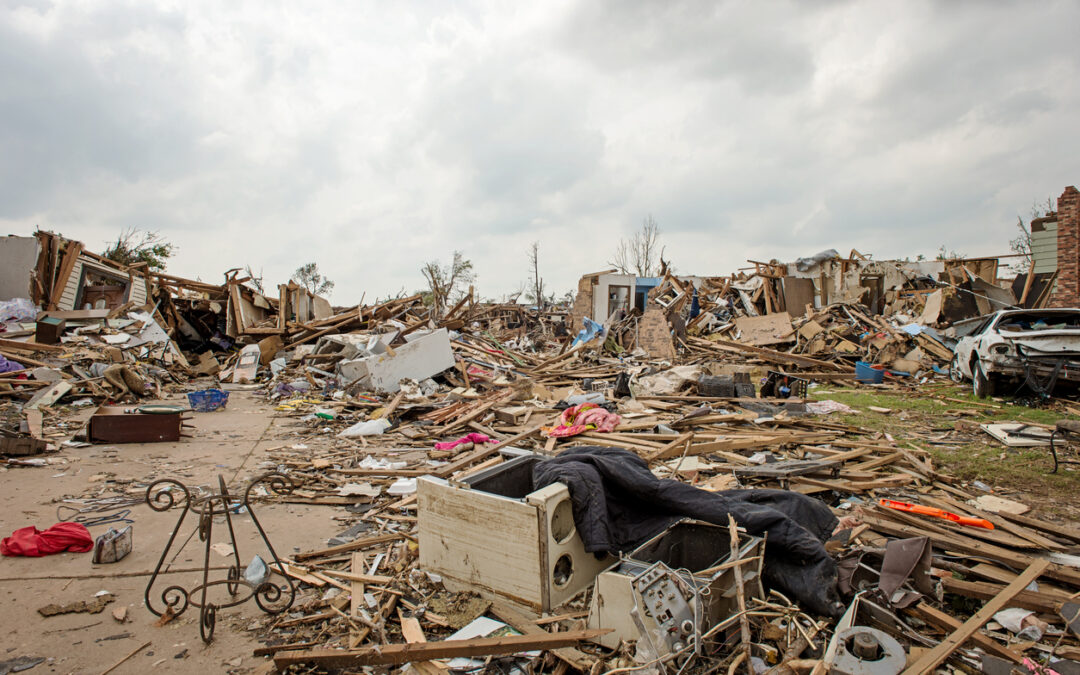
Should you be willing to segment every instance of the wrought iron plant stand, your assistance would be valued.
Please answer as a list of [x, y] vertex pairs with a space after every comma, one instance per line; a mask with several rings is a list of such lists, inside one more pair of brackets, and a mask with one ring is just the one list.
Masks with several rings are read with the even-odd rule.
[[[218, 477], [219, 491], [194, 497], [185, 485], [174, 479], [160, 479], [147, 487], [146, 502], [154, 511], [165, 512], [176, 506], [183, 506], [178, 519], [146, 588], [144, 597], [147, 607], [154, 615], [162, 616], [166, 611], [177, 617], [191, 605], [200, 609], [200, 636], [206, 644], [212, 642], [217, 610], [241, 605], [253, 597], [261, 610], [271, 615], [278, 614], [290, 608], [295, 598], [296, 590], [251, 506], [251, 494], [254, 487], [261, 483], [273, 494], [289, 494], [294, 486], [286, 476], [275, 471], [253, 478], [244, 491], [242, 497], [230, 493], [222, 476]], [[160, 611], [151, 600], [151, 592], [187, 515], [194, 510], [198, 519], [196, 532], [205, 545], [201, 584], [189, 589], [179, 585], [170, 585], [161, 592], [161, 600], [166, 607]], [[270, 573], [257, 585], [244, 578], [231, 514], [242, 507], [249, 514], [272, 560], [268, 566], [285, 580], [287, 585], [278, 585], [270, 581]], [[224, 579], [210, 580], [210, 556], [214, 518], [223, 515], [228, 531], [234, 560]], [[231, 599], [223, 603], [215, 603], [208, 598], [209, 588], [224, 585]], [[177, 492], [182, 493], [182, 503], [173, 494]], [[235, 597], [244, 586], [242, 597]]]

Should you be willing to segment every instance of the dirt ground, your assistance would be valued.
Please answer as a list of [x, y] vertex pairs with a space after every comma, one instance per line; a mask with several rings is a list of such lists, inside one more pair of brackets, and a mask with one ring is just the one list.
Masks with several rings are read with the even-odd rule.
[[[162, 628], [153, 625], [157, 618], [148, 611], [143, 600], [145, 587], [181, 511], [154, 512], [143, 502], [130, 507], [134, 536], [134, 552], [116, 564], [91, 565], [91, 553], [66, 553], [40, 558], [0, 558], [0, 592], [5, 610], [0, 616], [0, 632], [7, 634], [0, 662], [30, 655], [49, 659], [27, 673], [100, 673], [146, 642], [152, 643], [114, 671], [119, 674], [153, 672], [250, 672], [265, 660], [251, 656], [258, 644], [251, 629], [262, 614], [253, 601], [219, 612], [215, 640], [208, 647], [199, 639], [198, 609], [192, 608]], [[274, 420], [258, 393], [233, 392], [226, 410], [195, 415], [193, 437], [176, 443], [105, 445], [65, 449], [59, 454], [70, 462], [35, 468], [9, 469], [0, 474], [0, 530], [6, 536], [18, 528], [33, 524], [42, 530], [57, 522], [57, 502], [64, 496], [78, 497], [98, 489], [106, 479], [122, 482], [103, 485], [139, 493], [135, 485], [166, 477], [177, 478], [189, 486], [216, 486], [218, 474], [224, 476], [231, 487], [243, 487], [248, 479], [267, 470], [259, 465], [267, 449], [291, 442], [287, 420]], [[337, 507], [266, 503], [254, 508], [279, 555], [325, 546], [326, 540], [344, 528], [333, 518], [344, 510]], [[115, 595], [115, 601], [98, 614], [75, 613], [43, 618], [36, 609], [47, 604], [89, 600], [102, 589]], [[234, 519], [243, 568], [257, 552], [267, 560], [250, 517], [242, 514]], [[173, 564], [174, 569], [200, 567], [205, 545], [193, 536]], [[196, 585], [201, 576], [193, 572], [159, 576], [152, 599], [160, 606], [160, 591], [170, 584]], [[195, 520], [189, 515], [173, 548], [194, 532]], [[211, 536], [212, 544], [229, 540], [223, 523], [217, 523]], [[127, 621], [121, 624], [112, 617], [114, 608], [128, 607]], [[211, 565], [223, 565], [232, 559], [210, 551]], [[93, 537], [106, 532], [108, 525], [89, 527]]]
[[[253, 654], [264, 615], [252, 601], [219, 613], [214, 643], [206, 646], [199, 637], [198, 611], [195, 607], [161, 628], [143, 601], [146, 585], [179, 515], [179, 509], [155, 513], [142, 500], [147, 484], [159, 478], [175, 478], [190, 486], [215, 487], [220, 474], [233, 490], [242, 489], [249, 479], [273, 468], [266, 451], [299, 443], [315, 448], [320, 436], [291, 417], [275, 417], [260, 392], [233, 391], [226, 411], [195, 415], [192, 437], [177, 443], [106, 445], [64, 449], [56, 456], [68, 460], [43, 467], [0, 469], [0, 531], [5, 535], [28, 524], [43, 529], [57, 522], [57, 505], [66, 497], [129, 495], [141, 501], [130, 506], [134, 527], [134, 552], [118, 564], [92, 565], [90, 554], [62, 554], [40, 558], [0, 558], [0, 590], [7, 609], [0, 617], [0, 630], [8, 634], [0, 663], [25, 656], [50, 659], [27, 673], [101, 673], [145, 643], [151, 643], [112, 673], [176, 672], [249, 673], [267, 661]], [[904, 392], [819, 386], [811, 397], [845, 402], [856, 412], [829, 416], [829, 421], [872, 430], [931, 452], [939, 469], [957, 477], [957, 484], [968, 490], [975, 480], [991, 484], [1000, 495], [1026, 502], [1034, 507], [1038, 516], [1077, 525], [1080, 509], [1072, 498], [1080, 484], [1080, 465], [1049, 476], [1044, 449], [1035, 454], [1007, 451], [979, 431], [979, 422], [1014, 420], [1048, 424], [1073, 412], [1068, 405], [1033, 408], [1011, 401], [975, 401], [961, 387], [926, 387], [916, 397]], [[276, 503], [256, 503], [255, 510], [278, 552], [285, 557], [297, 551], [320, 548], [355, 520], [340, 507]], [[44, 618], [37, 610], [47, 604], [90, 600], [101, 590], [116, 596], [99, 614], [75, 613]], [[234, 518], [244, 567], [257, 552], [267, 559], [249, 515]], [[204, 543], [192, 536], [178, 556], [169, 555], [174, 569], [199, 568], [204, 556]], [[160, 607], [161, 590], [174, 583], [191, 588], [201, 581], [198, 572], [183, 572], [160, 577], [150, 598]], [[195, 522], [189, 514], [172, 552], [194, 532]], [[227, 529], [216, 522], [210, 544], [227, 542]], [[89, 407], [67, 421], [73, 431], [90, 413]], [[118, 607], [127, 607], [127, 622], [120, 624], [111, 614]], [[222, 566], [231, 560], [211, 550], [211, 565]], [[108, 525], [90, 526], [92, 536], [103, 534]], [[212, 578], [224, 578], [225, 571], [217, 570]], [[218, 603], [227, 597], [218, 586]]]

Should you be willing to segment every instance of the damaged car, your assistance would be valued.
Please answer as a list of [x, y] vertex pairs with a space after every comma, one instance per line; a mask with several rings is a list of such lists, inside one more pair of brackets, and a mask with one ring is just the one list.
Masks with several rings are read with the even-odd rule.
[[1057, 385], [1080, 383], [1080, 309], [1057, 309], [1053, 310], [1002, 310], [990, 315], [969, 334], [959, 339], [955, 348], [950, 373], [956, 382], [971, 381], [974, 395], [983, 398], [1007, 391], [1006, 386], [1015, 385], [1016, 390], [1026, 386], [1039, 395], [1047, 396]]

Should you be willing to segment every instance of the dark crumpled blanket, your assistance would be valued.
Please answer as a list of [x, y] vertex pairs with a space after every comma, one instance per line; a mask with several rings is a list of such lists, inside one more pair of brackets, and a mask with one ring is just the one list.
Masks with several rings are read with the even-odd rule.
[[726, 527], [729, 513], [750, 535], [767, 536], [763, 576], [765, 582], [798, 602], [803, 609], [822, 615], [837, 616], [844, 610], [837, 593], [837, 566], [823, 546], [838, 522], [826, 504], [804, 495], [780, 490], [756, 489], [709, 492], [675, 480], [655, 478], [644, 460], [629, 451], [607, 447], [578, 447], [536, 464], [532, 472], [536, 490], [556, 482], [566, 483], [570, 493], [576, 525], [588, 552], [628, 552], [682, 518], [690, 517]]

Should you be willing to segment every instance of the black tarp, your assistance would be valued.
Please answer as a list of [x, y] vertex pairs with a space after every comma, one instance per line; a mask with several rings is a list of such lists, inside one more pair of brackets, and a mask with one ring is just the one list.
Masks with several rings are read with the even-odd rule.
[[750, 535], [767, 536], [763, 575], [764, 581], [797, 601], [804, 610], [835, 617], [844, 610], [836, 591], [837, 567], [822, 545], [838, 522], [824, 503], [801, 494], [778, 490], [756, 489], [709, 492], [675, 480], [655, 478], [642, 458], [626, 450], [606, 447], [576, 447], [535, 465], [532, 473], [536, 489], [558, 482], [568, 485], [576, 524], [588, 553], [626, 553], [686, 516], [726, 527], [729, 513]]

